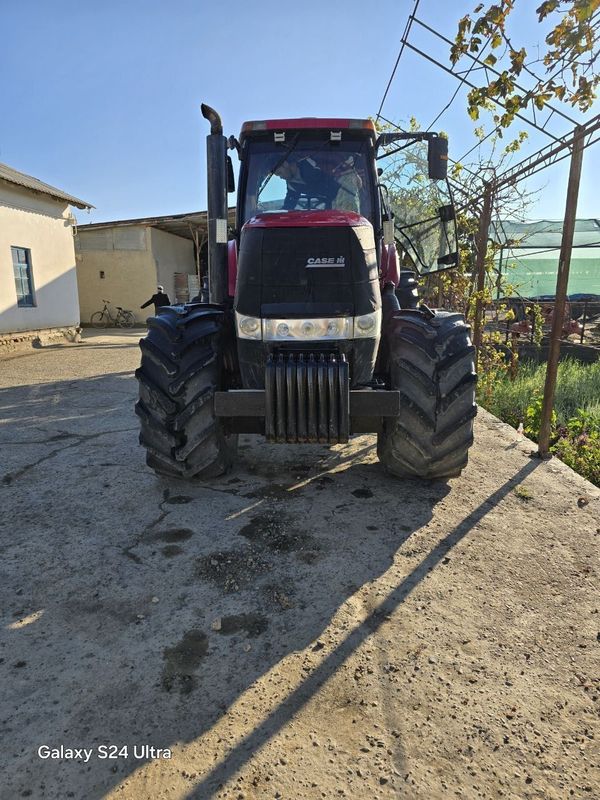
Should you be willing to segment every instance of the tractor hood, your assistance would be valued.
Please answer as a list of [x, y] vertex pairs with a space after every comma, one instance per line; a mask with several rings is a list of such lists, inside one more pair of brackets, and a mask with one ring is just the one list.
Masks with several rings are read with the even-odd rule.
[[247, 222], [241, 230], [235, 303], [236, 310], [242, 314], [257, 317], [292, 317], [357, 316], [370, 313], [380, 308], [381, 304], [374, 233], [371, 223], [355, 212], [331, 211], [294, 211], [259, 214]]

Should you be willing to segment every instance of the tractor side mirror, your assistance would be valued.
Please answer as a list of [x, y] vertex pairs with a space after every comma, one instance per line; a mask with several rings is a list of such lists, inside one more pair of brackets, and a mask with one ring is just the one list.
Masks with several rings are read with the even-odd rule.
[[430, 179], [437, 180], [445, 180], [447, 176], [448, 156], [448, 140], [441, 136], [436, 136], [428, 140], [428, 175]]
[[407, 132], [390, 132], [379, 134], [375, 147], [376, 153], [381, 146], [387, 146], [400, 140], [408, 142], [390, 153], [377, 156], [377, 158], [381, 158], [403, 149], [418, 141], [428, 141], [428, 178], [435, 180], [445, 180], [447, 176], [448, 152], [448, 140], [444, 137], [435, 133], [415, 131]]
[[230, 156], [226, 156], [226, 170], [227, 192], [231, 193], [235, 191], [235, 181], [233, 168], [232, 161]]

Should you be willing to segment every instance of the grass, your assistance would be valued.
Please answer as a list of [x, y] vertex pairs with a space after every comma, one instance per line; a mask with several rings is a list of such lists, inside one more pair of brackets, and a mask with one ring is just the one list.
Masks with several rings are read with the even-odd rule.
[[[552, 444], [551, 451], [569, 466], [595, 485], [600, 487], [600, 360], [590, 365], [571, 360], [565, 360], [559, 364], [552, 427]], [[491, 383], [488, 379], [485, 397], [480, 398], [481, 404], [498, 417], [516, 428], [524, 422], [526, 435], [537, 441], [539, 430], [546, 366], [524, 362], [520, 364], [515, 379], [511, 380], [505, 372], [495, 374]], [[522, 500], [528, 499], [514, 490]]]
[[[582, 409], [600, 421], [600, 361], [588, 365], [569, 359], [559, 363], [555, 401], [555, 408], [558, 427], [564, 426]], [[536, 365], [530, 362], [521, 362], [515, 380], [511, 381], [508, 376], [503, 376], [495, 383], [492, 396], [485, 406], [489, 411], [516, 428], [525, 419], [527, 410], [535, 397], [543, 395], [546, 368], [546, 364]]]

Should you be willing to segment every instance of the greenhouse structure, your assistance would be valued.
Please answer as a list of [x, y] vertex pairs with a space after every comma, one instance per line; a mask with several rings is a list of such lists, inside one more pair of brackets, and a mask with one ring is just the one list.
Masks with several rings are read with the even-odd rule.
[[[490, 228], [490, 236], [500, 248], [495, 258], [498, 272], [498, 283], [499, 293], [516, 295], [529, 298], [551, 296], [555, 294], [562, 233], [563, 221], [542, 220], [533, 222], [500, 221]], [[577, 219], [575, 229], [569, 276], [568, 295], [573, 299], [583, 295], [594, 295], [600, 297], [600, 219]], [[510, 285], [513, 290], [509, 292], [502, 288], [500, 278], [504, 287]]]

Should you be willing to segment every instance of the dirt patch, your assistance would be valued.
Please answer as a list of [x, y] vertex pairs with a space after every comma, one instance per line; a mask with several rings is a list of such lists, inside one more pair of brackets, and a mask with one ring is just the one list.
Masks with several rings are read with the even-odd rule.
[[276, 553], [290, 553], [309, 549], [313, 550], [318, 549], [314, 540], [310, 534], [288, 529], [285, 523], [268, 514], [254, 517], [240, 531], [240, 535], [252, 542], [258, 542]]
[[196, 574], [198, 578], [208, 580], [228, 593], [236, 592], [253, 584], [256, 577], [269, 572], [272, 568], [272, 564], [268, 561], [254, 548], [240, 550], [216, 551], [206, 556], [198, 558], [196, 562]]
[[121, 552], [125, 556], [131, 560], [135, 563], [140, 564], [142, 563], [142, 559], [138, 555], [134, 553], [128, 548], [123, 548]]
[[158, 532], [154, 535], [155, 539], [169, 543], [173, 543], [185, 541], [191, 538], [194, 534], [193, 530], [186, 528], [174, 528], [166, 531]]
[[373, 497], [373, 493], [370, 489], [366, 488], [358, 488], [350, 493], [355, 497], [364, 499]]
[[162, 687], [167, 692], [177, 689], [181, 694], [189, 694], [196, 687], [196, 679], [195, 672], [208, 651], [208, 637], [202, 631], [194, 629], [187, 632], [179, 643], [171, 648], [165, 648], [163, 654], [164, 664], [161, 681]]
[[161, 549], [161, 553], [168, 558], [176, 556], [183, 553], [183, 549], [179, 546], [174, 544], [169, 544], [171, 545], [167, 545]]
[[311, 565], [315, 563], [320, 560], [322, 556], [319, 550], [312, 549], [310, 550], [301, 550], [296, 553], [296, 556], [299, 561], [308, 565]]
[[271, 609], [278, 612], [285, 611], [289, 609], [294, 608], [296, 604], [294, 600], [295, 590], [291, 578], [285, 585], [279, 584], [270, 584], [264, 587], [262, 591], [266, 602]]
[[226, 635], [237, 633], [243, 631], [247, 633], [249, 638], [253, 638], [258, 636], [266, 631], [268, 627], [268, 620], [264, 615], [253, 613], [244, 613], [246, 614], [232, 615], [223, 617], [220, 621], [219, 633]]
[[311, 535], [300, 531], [294, 530], [280, 513], [271, 512], [255, 516], [239, 531], [239, 535], [254, 543], [259, 543], [270, 550], [275, 552], [284, 553], [308, 551], [319, 551], [319, 546]]

